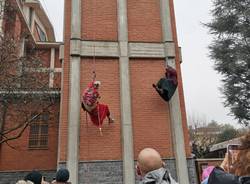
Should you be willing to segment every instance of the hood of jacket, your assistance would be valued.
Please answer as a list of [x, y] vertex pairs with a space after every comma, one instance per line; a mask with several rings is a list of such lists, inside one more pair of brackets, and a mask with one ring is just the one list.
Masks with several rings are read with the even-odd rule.
[[239, 177], [232, 174], [230, 174], [226, 172], [219, 167], [215, 167], [213, 171], [211, 173], [208, 180], [208, 184], [239, 184]]
[[177, 184], [175, 180], [172, 178], [170, 174], [166, 168], [161, 168], [150, 172], [145, 175], [140, 183], [141, 184]]

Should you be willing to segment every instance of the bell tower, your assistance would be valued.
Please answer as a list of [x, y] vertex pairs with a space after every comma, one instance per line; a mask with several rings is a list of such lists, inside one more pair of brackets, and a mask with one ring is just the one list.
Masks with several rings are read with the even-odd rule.
[[[71, 174], [71, 182], [76, 184], [85, 183], [111, 183], [136, 184], [136, 178], [134, 169], [135, 161], [140, 150], [146, 147], [151, 147], [156, 149], [166, 161], [167, 165], [179, 183], [186, 184], [195, 177], [188, 174], [188, 168], [194, 167], [192, 160], [190, 162], [190, 150], [182, 83], [180, 63], [180, 51], [178, 46], [174, 13], [173, 0], [66, 0], [65, 5], [64, 42], [64, 53], [59, 138], [58, 165], [69, 169]], [[93, 126], [88, 116], [81, 108], [81, 92], [91, 80], [93, 70], [97, 75], [97, 80], [101, 80], [100, 93], [102, 103], [108, 104], [112, 115], [115, 119], [115, 124], [103, 123], [103, 136], [100, 135], [97, 128]], [[164, 74], [166, 64], [176, 69], [178, 76], [178, 88], [169, 103], [162, 100], [152, 87], [153, 83], [157, 82]]]

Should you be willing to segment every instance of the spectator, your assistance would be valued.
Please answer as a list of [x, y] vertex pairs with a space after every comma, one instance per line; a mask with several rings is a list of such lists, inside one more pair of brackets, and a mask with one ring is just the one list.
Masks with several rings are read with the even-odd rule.
[[151, 148], [145, 148], [139, 153], [138, 158], [136, 169], [138, 175], [142, 177], [142, 179], [140, 182], [140, 184], [153, 184], [151, 183], [158, 184], [176, 184], [176, 182], [171, 176], [169, 172], [165, 167], [165, 165], [161, 158], [160, 154], [155, 150]]
[[[239, 178], [241, 177], [250, 176], [250, 132], [248, 132], [247, 135], [242, 138], [239, 152], [237, 155], [235, 163], [232, 166], [229, 166], [228, 161], [228, 157], [226, 154], [225, 158], [220, 167], [215, 167], [211, 173], [208, 180], [208, 184], [238, 184], [240, 183]], [[249, 182], [250, 184], [250, 178], [246, 177], [247, 181], [246, 180], [247, 184]], [[232, 171], [232, 173], [228, 173], [230, 167], [230, 171]]]
[[70, 184], [70, 182], [68, 182], [70, 175], [68, 170], [63, 168], [62, 168], [58, 170], [56, 174], [56, 178], [54, 179], [57, 179], [52, 182], [54, 184]]
[[41, 184], [42, 180], [42, 174], [40, 172], [36, 171], [33, 171], [31, 172], [25, 176], [24, 180], [26, 181], [30, 181], [34, 183], [35, 184]]
[[213, 166], [208, 166], [207, 168], [203, 170], [202, 177], [202, 183], [200, 184], [207, 184], [208, 182], [208, 180], [209, 176], [215, 167]]

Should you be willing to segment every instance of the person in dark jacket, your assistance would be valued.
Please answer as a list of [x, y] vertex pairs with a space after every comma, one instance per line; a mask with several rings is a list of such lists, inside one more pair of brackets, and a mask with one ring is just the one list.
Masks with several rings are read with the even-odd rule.
[[174, 94], [178, 84], [177, 77], [177, 73], [175, 69], [169, 66], [167, 66], [165, 74], [165, 77], [160, 79], [155, 86], [155, 84], [152, 85], [158, 93], [165, 101], [169, 101], [172, 97]]
[[30, 181], [34, 183], [35, 184], [41, 184], [42, 180], [42, 174], [40, 172], [36, 171], [33, 171], [29, 173], [25, 176], [24, 180], [26, 181]]
[[165, 165], [161, 158], [160, 154], [155, 150], [151, 148], [145, 148], [139, 153], [138, 157], [137, 166], [136, 164], [137, 175], [141, 176], [142, 177], [140, 183], [141, 184], [177, 184], [176, 182], [171, 176], [169, 172], [165, 167]]
[[57, 171], [55, 181], [52, 182], [52, 184], [70, 184], [70, 182], [68, 182], [70, 175], [69, 171], [67, 170], [69, 169], [62, 168]]
[[245, 184], [250, 183], [250, 136], [250, 132], [248, 132], [241, 140], [241, 144], [239, 152], [236, 156], [235, 161], [232, 165], [229, 165], [228, 158], [227, 153], [220, 167], [215, 167], [215, 168], [211, 173], [209, 176], [208, 180], [208, 184]]
[[233, 174], [228, 173], [224, 171], [221, 167], [215, 167], [213, 171], [211, 173], [208, 180], [208, 184], [240, 184], [239, 181], [239, 177]]

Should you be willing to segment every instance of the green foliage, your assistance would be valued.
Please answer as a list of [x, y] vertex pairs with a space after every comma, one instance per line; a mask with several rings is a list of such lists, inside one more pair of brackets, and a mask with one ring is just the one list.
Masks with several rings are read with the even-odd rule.
[[240, 124], [249, 125], [250, 123], [250, 52], [250, 0], [213, 0], [213, 10], [211, 11], [213, 18], [211, 22], [206, 25], [213, 36], [213, 42], [209, 45], [211, 59], [214, 61], [214, 67], [216, 71], [220, 73], [223, 77], [222, 81], [224, 86], [220, 87], [224, 97], [224, 105], [230, 108], [230, 112]]
[[189, 130], [190, 138], [192, 145], [192, 152], [196, 157], [197, 158], [206, 158], [208, 155], [210, 151], [208, 150], [210, 149], [212, 145], [229, 140], [233, 139], [234, 138], [242, 136], [247, 129], [241, 130], [236, 129], [235, 127], [229, 124], [220, 124], [217, 122], [213, 120], [211, 122], [198, 126], [201, 124], [197, 119], [196, 122], [193, 117], [193, 119], [195, 122], [194, 126], [189, 125]]
[[217, 140], [216, 142], [218, 143], [230, 140], [235, 138], [238, 137], [238, 131], [232, 126], [228, 125], [224, 125], [223, 130], [219, 135], [218, 134]]

